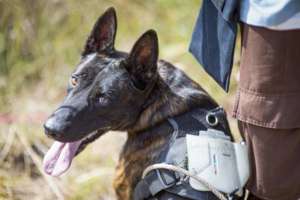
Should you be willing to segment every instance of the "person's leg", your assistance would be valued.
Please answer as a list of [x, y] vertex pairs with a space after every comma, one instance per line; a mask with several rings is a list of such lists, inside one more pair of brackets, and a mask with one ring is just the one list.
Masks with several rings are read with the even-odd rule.
[[300, 196], [300, 158], [299, 154], [300, 150], [300, 129], [278, 129], [266, 128], [239, 121], [238, 120], [239, 129], [249, 148], [250, 165], [251, 175], [247, 185], [247, 188], [251, 194], [249, 199], [284, 200], [297, 200]]

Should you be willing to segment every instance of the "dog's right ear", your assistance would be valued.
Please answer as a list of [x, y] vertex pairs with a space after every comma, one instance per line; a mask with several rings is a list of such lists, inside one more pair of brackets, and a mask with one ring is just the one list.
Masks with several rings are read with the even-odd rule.
[[125, 65], [127, 70], [131, 76], [133, 82], [138, 89], [144, 90], [153, 80], [157, 74], [158, 49], [158, 38], [156, 32], [153, 30], [149, 30], [143, 34], [137, 41], [134, 45], [126, 61], [126, 65]]
[[116, 34], [117, 24], [116, 12], [114, 8], [110, 7], [111, 8], [107, 9], [103, 15], [99, 17], [92, 30], [86, 42], [84, 50], [81, 55], [84, 56], [91, 53], [100, 52], [98, 53], [105, 52], [109, 52], [113, 50], [114, 50], [114, 43]]

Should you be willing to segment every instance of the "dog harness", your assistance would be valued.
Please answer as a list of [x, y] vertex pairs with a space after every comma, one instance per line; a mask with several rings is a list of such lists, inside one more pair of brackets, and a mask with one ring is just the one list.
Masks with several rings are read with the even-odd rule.
[[134, 200], [144, 200], [149, 199], [158, 200], [162, 199], [175, 200], [185, 199], [200, 200], [238, 199], [243, 192], [243, 188], [249, 176], [249, 164], [246, 145], [243, 143], [240, 144], [232, 142], [233, 140], [224, 110], [219, 107], [211, 110], [207, 110], [199, 108], [175, 117], [168, 119], [168, 123], [173, 127], [173, 133], [167, 149], [162, 153], [157, 163], [146, 168], [141, 179], [137, 185], [134, 192]]

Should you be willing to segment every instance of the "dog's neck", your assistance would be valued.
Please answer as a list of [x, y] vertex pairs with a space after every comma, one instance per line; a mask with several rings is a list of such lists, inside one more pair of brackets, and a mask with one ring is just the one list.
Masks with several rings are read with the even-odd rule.
[[147, 107], [142, 111], [138, 120], [128, 131], [128, 138], [121, 154], [119, 163], [117, 169], [116, 178], [114, 184], [119, 199], [127, 200], [132, 199], [133, 190], [138, 181], [140, 180], [143, 170], [149, 165], [156, 162], [160, 153], [169, 145], [165, 145], [168, 143], [173, 132], [172, 126], [168, 123], [167, 119], [174, 116], [184, 113], [196, 107], [201, 107], [209, 109], [217, 106], [217, 105], [200, 86], [187, 77], [183, 72], [165, 62], [161, 62], [158, 69], [160, 77], [153, 89], [146, 102]]
[[148, 129], [143, 130], [138, 132], [129, 132], [127, 140], [120, 155], [120, 157], [116, 172], [114, 183], [114, 187], [119, 200], [130, 200], [134, 198], [132, 197], [134, 188], [141, 178], [141, 174], [146, 167], [156, 162], [161, 154], [168, 145], [167, 144], [172, 136], [173, 130], [172, 126], [166, 120]]

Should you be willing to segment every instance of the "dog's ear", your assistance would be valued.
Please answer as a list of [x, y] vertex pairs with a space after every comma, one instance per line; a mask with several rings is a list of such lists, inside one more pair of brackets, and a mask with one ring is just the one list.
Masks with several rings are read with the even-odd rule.
[[114, 48], [114, 43], [116, 34], [117, 24], [116, 12], [114, 8], [110, 7], [111, 8], [107, 9], [103, 15], [99, 17], [92, 30], [86, 42], [84, 50], [81, 55], [84, 56], [90, 53], [99, 52], [108, 52], [113, 50]]
[[128, 57], [126, 67], [132, 78], [133, 82], [137, 88], [142, 89], [142, 90], [146, 88], [147, 84], [151, 82], [156, 75], [157, 71], [158, 51], [158, 40], [156, 32], [153, 30], [149, 30], [142, 35], [137, 41], [134, 45]]

